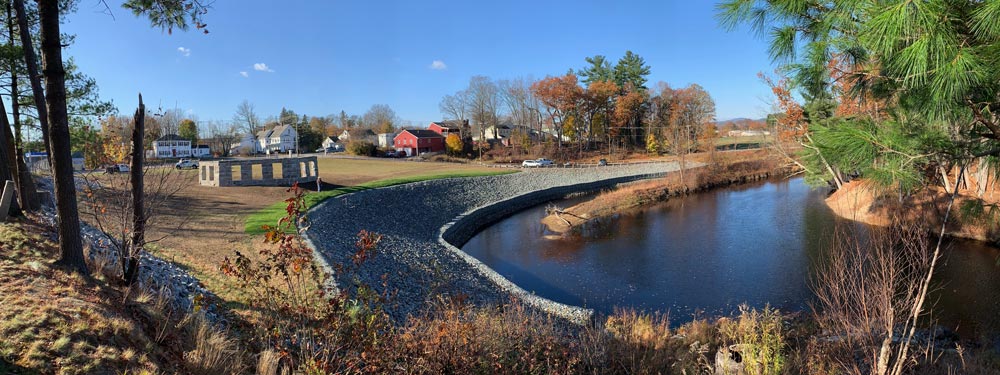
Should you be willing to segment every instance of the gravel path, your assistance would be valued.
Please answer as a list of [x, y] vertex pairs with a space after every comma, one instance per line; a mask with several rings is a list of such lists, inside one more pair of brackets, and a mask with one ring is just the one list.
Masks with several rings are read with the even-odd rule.
[[[336, 280], [339, 287], [353, 290], [361, 282], [382, 293], [387, 288], [395, 294], [387, 308], [390, 315], [400, 321], [409, 315], [418, 314], [441, 295], [464, 296], [468, 301], [479, 305], [508, 302], [515, 295], [544, 310], [574, 308], [533, 296], [526, 297], [525, 292], [463, 252], [442, 239], [443, 227], [461, 227], [464, 232], [473, 232], [488, 224], [482, 213], [488, 211], [497, 212], [523, 209], [526, 204], [537, 205], [541, 193], [548, 193], [546, 200], [557, 199], [566, 193], [631, 180], [654, 177], [677, 169], [676, 163], [658, 163], [578, 169], [558, 169], [528, 170], [509, 175], [435, 180], [364, 191], [329, 199], [309, 212], [311, 226], [306, 234], [319, 252], [330, 265], [350, 265], [357, 234], [363, 229], [383, 235], [375, 257], [367, 262], [356, 273], [339, 273]], [[459, 248], [473, 233], [450, 233], [444, 236]]]

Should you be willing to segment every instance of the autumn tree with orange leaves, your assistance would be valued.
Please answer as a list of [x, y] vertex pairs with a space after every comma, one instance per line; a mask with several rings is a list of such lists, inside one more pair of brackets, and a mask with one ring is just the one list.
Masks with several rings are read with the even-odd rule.
[[578, 84], [578, 77], [574, 74], [570, 73], [563, 76], [549, 77], [535, 82], [531, 87], [532, 92], [544, 105], [547, 113], [551, 122], [551, 127], [555, 130], [559, 147], [562, 147], [563, 129], [564, 122], [567, 116], [572, 114], [578, 107], [579, 101], [583, 94], [583, 90]]
[[620, 88], [613, 82], [608, 80], [606, 81], [595, 81], [588, 84], [587, 88], [582, 97], [582, 111], [585, 115], [587, 126], [587, 147], [592, 142], [595, 136], [607, 135], [608, 131], [607, 127], [609, 115], [613, 111], [615, 94], [616, 95]]
[[642, 144], [644, 140], [641, 125], [644, 107], [648, 99], [648, 95], [644, 89], [636, 89], [628, 83], [625, 88], [625, 93], [617, 97], [610, 136], [626, 141], [631, 144]]
[[[661, 129], [666, 125], [652, 125], [647, 112], [657, 104], [651, 101], [650, 90], [645, 87], [650, 68], [639, 55], [627, 51], [614, 67], [603, 55], [586, 58], [589, 65], [577, 71], [558, 76], [550, 76], [533, 82], [523, 79], [494, 81], [484, 76], [473, 77], [469, 88], [442, 100], [441, 109], [446, 116], [457, 117], [470, 116], [474, 123], [487, 125], [496, 124], [513, 125], [515, 129], [525, 130], [519, 135], [528, 139], [520, 145], [528, 145], [532, 139], [555, 139], [560, 149], [567, 142], [573, 144], [582, 156], [583, 151], [598, 147], [605, 142], [609, 153], [613, 153], [616, 145], [626, 148], [645, 148], [651, 143], [658, 152], [662, 138]], [[716, 132], [705, 132], [706, 127], [691, 125], [689, 133], [694, 150], [712, 142]], [[693, 85], [690, 89], [696, 88], [700, 99], [688, 103], [711, 104], [711, 112], [714, 117], [714, 103], [701, 86]]]

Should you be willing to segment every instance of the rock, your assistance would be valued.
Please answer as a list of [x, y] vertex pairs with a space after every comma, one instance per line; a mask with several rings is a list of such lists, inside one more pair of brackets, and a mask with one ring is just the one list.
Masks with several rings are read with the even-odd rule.
[[726, 346], [720, 347], [716, 354], [715, 361], [715, 374], [720, 375], [741, 375], [745, 373], [745, 366], [739, 345], [731, 345], [727, 347]]
[[[143, 251], [140, 255], [140, 271], [138, 279], [140, 285], [154, 291], [158, 291], [172, 297], [169, 302], [170, 306], [177, 311], [190, 314], [194, 308], [194, 297], [200, 295], [206, 300], [212, 301], [218, 299], [213, 293], [202, 287], [198, 279], [192, 276], [178, 266]], [[81, 233], [90, 261], [101, 259], [106, 260], [111, 268], [118, 269], [118, 247], [113, 239], [99, 230], [81, 221]], [[221, 324], [225, 323], [223, 319], [214, 305], [208, 304], [201, 307], [210, 321]], [[54, 226], [56, 216], [52, 205], [43, 206], [42, 219]], [[50, 195], [53, 187], [50, 179], [39, 179], [38, 184], [39, 189], [48, 191]], [[83, 183], [78, 179], [77, 184]]]

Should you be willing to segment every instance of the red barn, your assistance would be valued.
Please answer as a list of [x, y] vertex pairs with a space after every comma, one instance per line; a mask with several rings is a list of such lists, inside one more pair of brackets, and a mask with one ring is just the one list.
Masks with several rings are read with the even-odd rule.
[[445, 137], [437, 132], [430, 130], [415, 130], [407, 129], [401, 131], [394, 139], [394, 148], [398, 151], [405, 152], [407, 156], [414, 156], [424, 152], [443, 152], [445, 149]]
[[438, 133], [445, 137], [446, 137], [450, 134], [457, 134], [462, 135], [462, 130], [468, 128], [468, 120], [450, 120], [448, 121], [432, 122], [428, 127], [428, 129]]

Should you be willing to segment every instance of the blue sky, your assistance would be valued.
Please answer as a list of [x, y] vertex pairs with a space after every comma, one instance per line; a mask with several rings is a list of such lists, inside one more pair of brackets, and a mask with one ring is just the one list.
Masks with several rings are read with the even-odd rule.
[[437, 105], [443, 96], [464, 88], [472, 75], [483, 75], [498, 79], [523, 76], [537, 79], [585, 66], [584, 57], [601, 54], [616, 62], [628, 49], [642, 56], [651, 67], [650, 84], [663, 80], [676, 88], [695, 82], [706, 88], [716, 101], [718, 119], [764, 116], [768, 91], [757, 79], [756, 72], [773, 70], [763, 41], [744, 30], [729, 32], [717, 27], [713, 1], [309, 1], [217, 0], [205, 20], [211, 33], [174, 31], [172, 35], [157, 29], [123, 9], [112, 8], [113, 18], [97, 0], [83, 0], [64, 25], [63, 32], [77, 34], [76, 42], [67, 50], [84, 72], [97, 80], [103, 98], [112, 100], [124, 114], [134, 111], [137, 93], [142, 92], [148, 107], [179, 108], [201, 120], [230, 120], [239, 102], [249, 100], [263, 116], [277, 115], [282, 106], [307, 115], [361, 114], [374, 104], [389, 104], [403, 120], [421, 123], [442, 119]]

